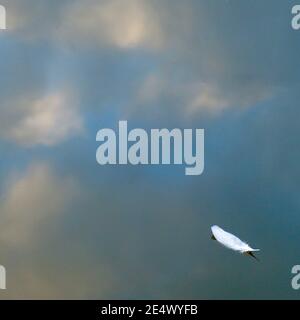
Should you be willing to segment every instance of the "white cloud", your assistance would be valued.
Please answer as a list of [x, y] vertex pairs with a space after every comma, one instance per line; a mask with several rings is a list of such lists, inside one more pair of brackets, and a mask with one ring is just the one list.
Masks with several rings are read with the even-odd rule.
[[22, 145], [27, 146], [42, 145], [51, 146], [63, 142], [68, 138], [80, 134], [83, 130], [83, 125], [82, 120], [77, 109], [76, 103], [70, 94], [66, 92], [57, 92], [40, 98], [32, 97], [26, 97], [22, 98], [17, 101], [9, 102], [13, 109], [14, 116], [11, 115], [6, 117], [12, 122], [6, 132], [1, 133], [8, 138], [13, 140]]
[[[141, 90], [134, 90], [139, 95], [130, 97], [132, 104], [137, 103], [140, 110], [146, 104], [155, 103], [160, 105], [161, 112], [169, 113], [170, 109], [183, 112], [183, 116], [192, 116], [196, 113], [204, 111], [216, 115], [229, 108], [250, 106], [269, 98], [281, 86], [287, 86], [289, 77], [294, 82], [293, 78], [288, 74], [296, 57], [290, 47], [290, 37], [281, 37], [281, 32], [273, 32], [269, 41], [265, 41], [265, 36], [260, 23], [256, 23], [244, 32], [239, 32], [237, 26], [253, 23], [253, 11], [244, 16], [234, 14], [234, 10], [229, 10], [230, 4], [212, 4], [208, 1], [192, 1], [188, 6], [181, 1], [113, 0], [62, 1], [35, 4], [33, 0], [11, 0], [14, 4], [11, 11], [11, 21], [15, 21], [16, 27], [11, 28], [22, 38], [42, 39], [53, 45], [55, 49], [91, 48], [104, 51], [108, 48], [113, 51], [137, 49], [142, 49], [139, 54], [159, 49], [159, 74], [147, 79]], [[66, 134], [58, 131], [57, 137], [45, 134], [44, 138], [35, 140], [34, 144], [52, 145]], [[20, 124], [31, 137], [39, 129], [27, 118]], [[268, 8], [263, 4], [255, 4], [262, 9], [255, 11], [260, 13], [256, 22], [265, 22], [264, 10]], [[109, 70], [98, 76], [101, 81], [113, 82]], [[23, 130], [15, 130], [11, 133], [16, 140], [23, 144], [22, 138]], [[154, 59], [149, 62], [156, 66], [158, 55], [146, 55], [145, 59]], [[129, 113], [136, 107], [126, 103], [125, 112]], [[278, 56], [285, 56], [284, 64], [276, 62]], [[114, 58], [114, 54], [105, 58], [111, 65]], [[213, 19], [219, 10], [223, 14], [217, 19]], [[255, 45], [250, 45], [245, 39], [250, 37]], [[276, 31], [281, 30], [281, 25], [276, 23]], [[241, 10], [243, 6], [237, 6], [237, 10]], [[129, 61], [124, 58], [124, 65]], [[74, 64], [74, 70], [79, 67]], [[277, 50], [273, 49], [275, 43]], [[92, 85], [85, 87], [91, 89]], [[221, 36], [220, 30], [224, 31]]]
[[52, 41], [55, 45], [70, 46], [86, 44], [88, 46], [99, 46], [104, 47], [109, 46], [116, 47], [120, 49], [127, 49], [139, 47], [144, 47], [148, 49], [158, 48], [162, 46], [166, 40], [162, 31], [162, 22], [153, 3], [146, 0], [85, 0], [87, 1], [76, 0], [69, 2], [62, 2], [54, 6], [52, 3], [38, 3], [32, 0], [10, 0], [9, 9], [10, 13], [9, 26], [10, 31], [20, 36], [20, 38], [27, 41], [45, 39]]
[[190, 86], [189, 91], [190, 94], [186, 106], [187, 115], [192, 115], [202, 110], [212, 115], [216, 115], [228, 108], [246, 108], [260, 102], [272, 98], [273, 92], [270, 88], [256, 84], [249, 85], [244, 88], [239, 88], [239, 92], [236, 92], [235, 88], [225, 85], [221, 86], [216, 84], [208, 83], [196, 83]]
[[74, 242], [74, 235], [70, 240], [63, 232], [63, 224], [65, 217], [73, 213], [74, 204], [83, 195], [77, 180], [71, 176], [63, 176], [55, 172], [53, 168], [47, 163], [35, 163], [28, 167], [24, 172], [16, 171], [12, 173], [10, 179], [3, 187], [0, 205], [0, 216], [1, 222], [0, 226], [1, 260], [9, 271], [10, 277], [8, 289], [5, 293], [5, 298], [22, 299], [57, 299], [68, 298], [72, 299], [89, 298], [95, 296], [103, 298], [110, 293], [115, 284], [112, 271], [106, 261], [95, 263], [94, 256], [90, 256], [89, 251], [82, 244], [86, 239], [77, 234]]
[[194, 113], [200, 110], [205, 110], [211, 113], [215, 113], [220, 112], [235, 102], [231, 101], [215, 87], [207, 84], [202, 84], [193, 88], [193, 92], [189, 103], [187, 108], [189, 113]]
[[272, 89], [265, 86], [260, 86], [259, 83], [245, 86], [237, 91], [235, 87], [226, 84], [222, 85], [216, 83], [192, 80], [186, 81], [167, 76], [164, 72], [159, 72], [148, 75], [144, 80], [139, 88], [134, 106], [133, 113], [141, 108], [147, 107], [152, 108], [159, 107], [161, 101], [168, 101], [168, 106], [170, 104], [174, 112], [177, 110], [182, 112], [185, 117], [191, 117], [200, 112], [212, 116], [217, 115], [229, 108], [245, 108], [270, 98], [272, 97], [273, 93]]
[[88, 44], [105, 45], [109, 45], [124, 49], [134, 48], [141, 46], [149, 48], [157, 48], [161, 46], [163, 42], [163, 37], [159, 21], [156, 17], [157, 13], [155, 14], [147, 2], [143, 0], [109, 0], [101, 1], [89, 0], [84, 2], [78, 0], [70, 6], [66, 7], [64, 16], [56, 36], [61, 38], [64, 41], [70, 41], [74, 43], [81, 43], [88, 42]]
[[46, 164], [39, 163], [32, 166], [23, 174], [15, 173], [14, 176], [7, 185], [1, 200], [0, 211], [1, 222], [0, 231], [0, 236], [1, 242], [10, 245], [24, 245], [28, 243], [33, 245], [32, 241], [49, 231], [51, 223], [65, 212], [78, 193], [78, 188], [77, 184], [72, 178], [66, 177], [60, 177]]

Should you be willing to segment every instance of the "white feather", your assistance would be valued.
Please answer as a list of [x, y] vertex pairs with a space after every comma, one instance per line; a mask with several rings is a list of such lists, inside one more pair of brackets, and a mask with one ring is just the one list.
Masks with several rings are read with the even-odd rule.
[[210, 228], [213, 234], [213, 235], [218, 242], [224, 246], [232, 250], [237, 251], [241, 253], [258, 251], [261, 249], [255, 249], [251, 248], [248, 244], [244, 242], [237, 237], [232, 234], [225, 231], [221, 228], [215, 225]]

